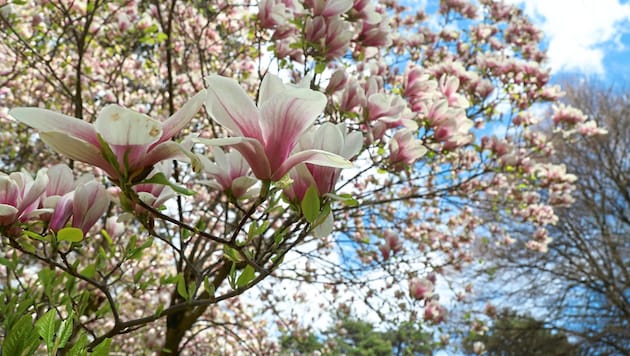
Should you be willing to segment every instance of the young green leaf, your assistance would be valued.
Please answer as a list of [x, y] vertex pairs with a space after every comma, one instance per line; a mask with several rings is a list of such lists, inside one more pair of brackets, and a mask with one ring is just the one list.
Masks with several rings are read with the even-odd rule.
[[78, 341], [74, 343], [74, 344], [68, 352], [67, 356], [83, 356], [87, 354], [86, 350], [85, 350], [89, 342], [87, 337], [85, 333], [81, 333], [79, 337]]
[[64, 348], [68, 341], [72, 335], [73, 329], [73, 314], [71, 313], [61, 324], [58, 331], [58, 336], [55, 341], [55, 345], [54, 349], [55, 355], [58, 348]]
[[110, 347], [112, 340], [108, 338], [95, 347], [91, 355], [94, 356], [108, 356], [109, 354]]
[[176, 192], [181, 194], [190, 196], [195, 194], [195, 192], [173, 183], [169, 181], [167, 177], [161, 172], [160, 172], [149, 178], [144, 180], [139, 184], [155, 184], [166, 185], [172, 188]]
[[46, 344], [48, 351], [49, 355], [52, 355], [52, 351], [54, 342], [54, 338], [56, 329], [56, 313], [55, 309], [49, 309], [41, 318], [36, 321], [35, 326], [37, 332], [43, 339]]
[[236, 284], [238, 288], [244, 287], [245, 286], [255, 278], [255, 270], [251, 265], [247, 265], [241, 274], [238, 278]]
[[30, 315], [23, 315], [8, 331], [8, 333], [4, 340], [2, 347], [2, 355], [16, 355], [20, 356], [33, 354], [35, 350], [39, 345], [39, 337], [38, 333], [34, 332], [34, 328], [32, 324], [32, 319]]
[[312, 184], [307, 190], [302, 200], [301, 205], [302, 212], [307, 221], [310, 223], [314, 222], [318, 215], [320, 211], [320, 200], [318, 195], [317, 188]]
[[177, 283], [176, 288], [179, 295], [183, 298], [187, 300], [189, 299], [189, 294], [187, 289], [186, 286], [184, 278], [182, 274], [179, 274], [177, 278]]
[[72, 227], [65, 227], [67, 228], [63, 228], [58, 231], [56, 236], [59, 241], [79, 242], [84, 239], [83, 238], [84, 236], [82, 230], [78, 228]]

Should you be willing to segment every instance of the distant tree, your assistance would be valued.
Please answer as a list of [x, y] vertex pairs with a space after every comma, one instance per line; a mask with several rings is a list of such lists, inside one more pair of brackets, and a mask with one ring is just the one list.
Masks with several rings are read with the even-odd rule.
[[283, 352], [289, 354], [310, 354], [317, 351], [324, 355], [337, 355], [386, 356], [421, 355], [430, 354], [434, 346], [431, 335], [418, 326], [411, 323], [403, 323], [394, 328], [383, 331], [375, 330], [375, 325], [365, 321], [346, 317], [336, 323], [319, 337], [314, 332], [295, 332], [284, 334], [280, 339]]
[[[558, 211], [559, 221], [542, 239], [551, 238], [546, 255], [486, 246], [485, 256], [487, 277], [503, 283], [495, 283], [506, 286], [502, 293], [493, 290], [493, 296], [514, 305], [542, 308], [547, 312], [546, 320], [576, 339], [584, 354], [630, 354], [630, 116], [630, 92], [610, 89], [588, 82], [566, 85], [566, 103], [575, 106], [608, 130], [608, 135], [559, 142], [553, 159], [565, 165], [566, 169], [577, 176], [572, 196], [575, 202], [572, 206]], [[527, 231], [509, 231], [511, 238], [517, 239]], [[546, 178], [552, 180], [554, 172], [549, 171]]]
[[514, 356], [548, 356], [573, 355], [576, 351], [576, 347], [569, 342], [566, 335], [560, 332], [556, 332], [549, 328], [544, 321], [541, 321], [529, 316], [519, 315], [513, 311], [504, 310], [487, 332], [482, 335], [476, 335], [468, 339], [464, 344], [465, 350], [469, 353], [475, 353], [474, 346], [475, 342], [482, 342], [488, 355]]

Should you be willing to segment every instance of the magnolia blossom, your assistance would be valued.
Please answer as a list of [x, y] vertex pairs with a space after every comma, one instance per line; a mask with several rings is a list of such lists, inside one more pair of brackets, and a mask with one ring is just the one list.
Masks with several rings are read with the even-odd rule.
[[427, 278], [412, 278], [409, 283], [409, 291], [411, 297], [417, 300], [428, 300], [433, 295], [434, 287], [434, 283]]
[[[98, 115], [94, 124], [48, 110], [39, 108], [17, 108], [10, 111], [10, 115], [22, 122], [40, 131], [40, 138], [56, 151], [73, 159], [87, 163], [104, 170], [109, 177], [116, 181], [125, 178], [132, 182], [136, 182], [144, 178], [156, 162], [171, 158], [181, 157], [187, 152], [184, 148], [170, 139], [187, 125], [201, 107], [205, 94], [204, 90], [192, 98], [177, 112], [163, 123], [138, 112], [113, 104], [104, 107]], [[115, 157], [107, 157], [105, 149], [99, 141], [99, 137], [107, 144]]]
[[48, 177], [46, 173], [46, 169], [39, 170], [35, 179], [25, 172], [15, 172], [8, 175], [0, 172], [0, 227], [7, 227], [12, 225], [17, 222], [22, 222], [26, 221], [42, 212], [38, 208], [41, 196], [45, 192], [48, 181]]
[[378, 247], [384, 260], [388, 260], [393, 252], [394, 255], [403, 249], [403, 243], [399, 236], [389, 229], [387, 229], [384, 234], [385, 243]]
[[214, 188], [231, 193], [234, 197], [239, 198], [243, 196], [252, 185], [256, 183], [256, 179], [249, 175], [250, 167], [240, 153], [236, 150], [232, 150], [226, 153], [220, 148], [213, 148], [214, 162], [204, 156], [199, 156], [203, 169], [213, 180], [203, 182]]
[[425, 155], [427, 151], [422, 142], [415, 137], [415, 132], [408, 129], [402, 129], [397, 131], [389, 143], [390, 151], [389, 161], [392, 166], [399, 168], [398, 167], [411, 165], [421, 157]]
[[53, 231], [57, 231], [64, 227], [72, 216], [72, 226], [81, 229], [85, 235], [109, 207], [110, 201], [109, 194], [104, 186], [95, 180], [91, 180], [77, 186], [75, 190], [64, 195], [58, 202], [49, 223], [49, 229]]
[[436, 300], [430, 300], [425, 307], [424, 320], [429, 321], [435, 323], [439, 323], [443, 321], [446, 315], [446, 309]]
[[[342, 124], [335, 125], [331, 123], [326, 123], [315, 130], [312, 130], [306, 133], [299, 142], [299, 149], [318, 149], [337, 154], [345, 159], [349, 159], [355, 156], [361, 148], [363, 143], [363, 135], [359, 132], [354, 132], [348, 133], [344, 125]], [[337, 168], [310, 164], [302, 164], [297, 166], [289, 173], [293, 183], [284, 191], [290, 199], [301, 201], [307, 189], [312, 185], [316, 187], [320, 196], [334, 191], [335, 185], [339, 177], [341, 170]]]
[[300, 137], [305, 133], [325, 107], [327, 101], [324, 95], [311, 89], [284, 85], [278, 77], [268, 73], [263, 80], [259, 93], [258, 107], [234, 79], [213, 75], [207, 77], [208, 94], [206, 108], [212, 118], [231, 132], [232, 137], [220, 139], [198, 139], [199, 142], [219, 146], [231, 146], [238, 150], [249, 164], [255, 176], [262, 180], [278, 181], [288, 173], [290, 169], [300, 163], [308, 163], [339, 168], [348, 168], [352, 166], [348, 161], [337, 155], [326, 151], [314, 149], [299, 151], [294, 150]]

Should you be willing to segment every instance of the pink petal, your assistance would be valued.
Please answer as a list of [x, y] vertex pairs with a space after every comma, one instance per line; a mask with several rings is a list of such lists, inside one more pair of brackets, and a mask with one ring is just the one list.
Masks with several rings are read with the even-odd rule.
[[263, 79], [259, 92], [259, 97], [258, 102], [260, 106], [267, 101], [277, 94], [283, 92], [287, 90], [287, 88], [280, 78], [275, 75], [271, 74], [266, 74]]
[[87, 233], [100, 217], [104, 214], [110, 203], [109, 195], [106, 189], [99, 183], [95, 181], [92, 181], [78, 187], [75, 191], [73, 207], [73, 217], [72, 226], [75, 227], [81, 228], [84, 233]]
[[150, 167], [156, 164], [161, 161], [168, 159], [176, 159], [185, 160], [191, 156], [187, 154], [190, 152], [184, 148], [181, 144], [172, 141], [168, 141], [162, 143], [158, 145], [152, 150], [148, 154], [142, 161], [143, 167]]
[[338, 155], [325, 151], [312, 149], [299, 152], [289, 157], [277, 170], [273, 172], [271, 179], [275, 181], [279, 180], [293, 167], [300, 163], [310, 163], [316, 165], [338, 168], [351, 168], [353, 167], [352, 163]]
[[55, 151], [67, 156], [72, 159], [87, 163], [102, 169], [111, 177], [116, 177], [117, 173], [111, 165], [104, 160], [99, 149], [93, 145], [60, 132], [56, 132], [44, 132], [40, 133], [40, 138]]
[[285, 160], [294, 148], [297, 141], [300, 137], [312, 124], [315, 120], [323, 111], [327, 102], [326, 98], [323, 94], [307, 89], [299, 89], [295, 88], [278, 94], [263, 103], [261, 108], [262, 124], [266, 154], [270, 161], [272, 171], [276, 170]]
[[252, 100], [234, 79], [212, 75], [206, 78], [207, 87], [207, 93], [206, 108], [213, 120], [232, 131], [235, 135], [242, 135], [248, 137], [256, 138], [262, 141], [262, 135], [259, 123], [259, 112]]
[[17, 215], [18, 211], [15, 207], [8, 205], [4, 204], [0, 204], [0, 226], [6, 226], [11, 224], [15, 222]]
[[213, 146], [231, 146], [240, 152], [243, 157], [249, 164], [252, 171], [257, 178], [263, 180], [271, 178], [271, 170], [267, 156], [261, 143], [255, 139], [244, 137], [229, 137], [231, 138], [213, 139], [197, 139], [194, 141]]
[[67, 165], [63, 164], [58, 164], [48, 168], [48, 172], [49, 182], [46, 191], [46, 196], [51, 196], [56, 195], [61, 196], [73, 190], [74, 180], [74, 176], [71, 169]]
[[180, 109], [170, 117], [170, 118], [163, 122], [163, 132], [162, 136], [154, 145], [161, 143], [168, 140], [178, 134], [192, 119], [200, 109], [204, 102], [207, 96], [206, 90], [203, 90], [198, 93], [192, 98]]
[[64, 227], [70, 218], [72, 214], [73, 206], [73, 200], [74, 194], [73, 192], [65, 194], [58, 202], [54, 208], [54, 211], [49, 224], [49, 229], [55, 232]]
[[79, 119], [44, 109], [36, 108], [15, 108], [8, 113], [17, 120], [42, 132], [51, 131], [57, 131], [62, 132], [69, 136], [72, 136], [92, 144], [98, 145], [98, 141], [96, 131], [92, 125]]
[[130, 173], [137, 170], [148, 166], [146, 163], [148, 145], [119, 145], [109, 144], [112, 151], [117, 158], [118, 163], [121, 168], [125, 166], [125, 160]]
[[5, 174], [0, 174], [0, 204], [5, 204], [13, 206], [17, 206], [19, 193], [19, 188], [16, 182], [8, 176], [4, 175]]
[[107, 142], [112, 145], [149, 145], [157, 141], [162, 135], [162, 126], [160, 122], [145, 115], [118, 105], [113, 104], [105, 107], [101, 110], [94, 124], [95, 129], [103, 138]]
[[36, 178], [33, 182], [29, 182], [25, 188], [26, 191], [18, 207], [18, 215], [29, 212], [36, 208], [38, 204], [40, 199], [46, 190], [47, 185], [49, 180], [45, 170], [39, 170], [37, 174]]

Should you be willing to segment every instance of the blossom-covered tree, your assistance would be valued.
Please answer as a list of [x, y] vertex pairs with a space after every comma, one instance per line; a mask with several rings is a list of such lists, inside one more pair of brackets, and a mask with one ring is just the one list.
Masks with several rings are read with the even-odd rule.
[[[371, 308], [384, 322], [438, 324], [449, 316], [434, 287], [471, 262], [470, 243], [491, 230], [491, 243], [509, 244], [512, 239], [500, 233], [503, 222], [517, 220], [533, 233], [525, 248], [544, 251], [547, 243], [546, 227], [558, 221], [553, 208], [570, 204], [573, 176], [547, 159], [554, 152], [553, 137], [538, 128], [549, 121], [558, 136], [594, 135], [603, 133], [575, 109], [560, 106], [551, 118], [537, 117], [531, 106], [556, 101], [562, 93], [549, 83], [540, 34], [516, 7], [493, 1], [443, 0], [434, 16], [390, 1], [340, 0], [183, 1], [99, 0], [71, 1], [48, 0], [6, 3], [1, 5], [0, 118], [4, 136], [2, 169], [10, 173], [0, 177], [0, 233], [2, 237], [3, 293], [8, 307], [3, 311], [4, 351], [45, 347], [51, 352], [113, 349], [129, 353], [150, 350], [166, 355], [275, 351], [279, 345], [265, 333], [269, 315], [274, 315], [281, 330], [302, 328], [292, 309], [282, 307], [285, 298], [312, 300], [297, 286], [324, 285], [337, 309]], [[278, 287], [291, 280], [296, 293], [283, 293]], [[45, 345], [38, 346], [31, 334], [41, 335]], [[496, 210], [491, 220], [477, 211]], [[258, 295], [255, 305], [247, 296]]]

